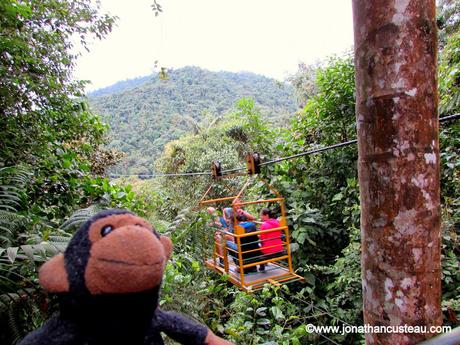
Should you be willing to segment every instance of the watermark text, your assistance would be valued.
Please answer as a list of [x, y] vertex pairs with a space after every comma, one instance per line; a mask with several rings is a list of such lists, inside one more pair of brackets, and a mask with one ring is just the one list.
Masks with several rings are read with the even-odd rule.
[[367, 324], [359, 326], [345, 325], [346, 324], [331, 326], [316, 326], [312, 324], [307, 324], [306, 329], [308, 333], [333, 334], [339, 334], [343, 335], [350, 334], [364, 334], [397, 333], [414, 333], [419, 334], [434, 333], [438, 334], [443, 333], [447, 333], [451, 331], [451, 326], [423, 326], [401, 325], [394, 325], [382, 326], [384, 325], [375, 326]]

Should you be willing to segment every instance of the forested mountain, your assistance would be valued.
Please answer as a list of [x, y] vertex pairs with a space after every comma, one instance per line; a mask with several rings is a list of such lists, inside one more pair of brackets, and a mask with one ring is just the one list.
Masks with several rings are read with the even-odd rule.
[[144, 77], [139, 77], [116, 82], [116, 83], [107, 87], [101, 88], [91, 92], [89, 94], [90, 97], [96, 97], [110, 94], [117, 93], [130, 89], [134, 88], [150, 80], [153, 76], [142, 76]]
[[101, 116], [111, 127], [109, 147], [123, 151], [128, 155], [116, 169], [118, 173], [147, 173], [153, 170], [153, 162], [166, 143], [193, 129], [205, 117], [214, 117], [222, 115], [234, 108], [236, 101], [244, 97], [252, 98], [264, 117], [277, 124], [283, 124], [296, 109], [292, 87], [269, 78], [251, 73], [212, 72], [195, 67], [186, 67], [168, 72], [168, 80], [162, 80], [156, 75], [120, 82], [110, 87], [93, 92], [89, 96], [89, 102], [93, 111]]

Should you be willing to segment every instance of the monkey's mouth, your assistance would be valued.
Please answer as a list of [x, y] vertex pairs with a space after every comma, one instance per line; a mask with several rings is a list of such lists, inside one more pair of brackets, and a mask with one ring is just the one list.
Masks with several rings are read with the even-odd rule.
[[152, 263], [147, 263], [131, 262], [117, 259], [103, 258], [95, 258], [100, 262], [110, 264], [120, 265], [131, 266], [139, 267], [140, 266], [146, 266], [155, 267], [160, 266], [164, 263], [164, 259], [162, 259]]
[[149, 290], [160, 283], [163, 275], [165, 259], [153, 258], [150, 260], [139, 260], [135, 257], [127, 258], [92, 257], [85, 272], [85, 276], [87, 288], [92, 294], [113, 293], [131, 293]]

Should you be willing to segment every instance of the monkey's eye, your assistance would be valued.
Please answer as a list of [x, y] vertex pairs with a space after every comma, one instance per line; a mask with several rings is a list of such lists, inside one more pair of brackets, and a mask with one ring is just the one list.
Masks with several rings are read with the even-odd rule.
[[109, 225], [104, 225], [106, 226], [102, 227], [101, 232], [101, 236], [103, 237], [107, 235], [111, 232], [113, 231], [113, 226]]

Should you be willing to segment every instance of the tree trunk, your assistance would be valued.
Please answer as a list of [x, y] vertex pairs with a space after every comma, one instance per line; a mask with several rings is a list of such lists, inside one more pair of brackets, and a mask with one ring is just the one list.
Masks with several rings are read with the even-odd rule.
[[437, 103], [437, 38], [435, 14], [435, 0], [353, 0], [356, 82], [356, 111], [358, 130], [362, 249], [362, 280], [365, 324], [372, 326], [419, 326], [421, 333], [411, 333], [408, 328], [396, 333], [366, 334], [366, 344], [412, 344], [431, 336], [430, 327], [442, 325], [441, 302], [439, 150]]

